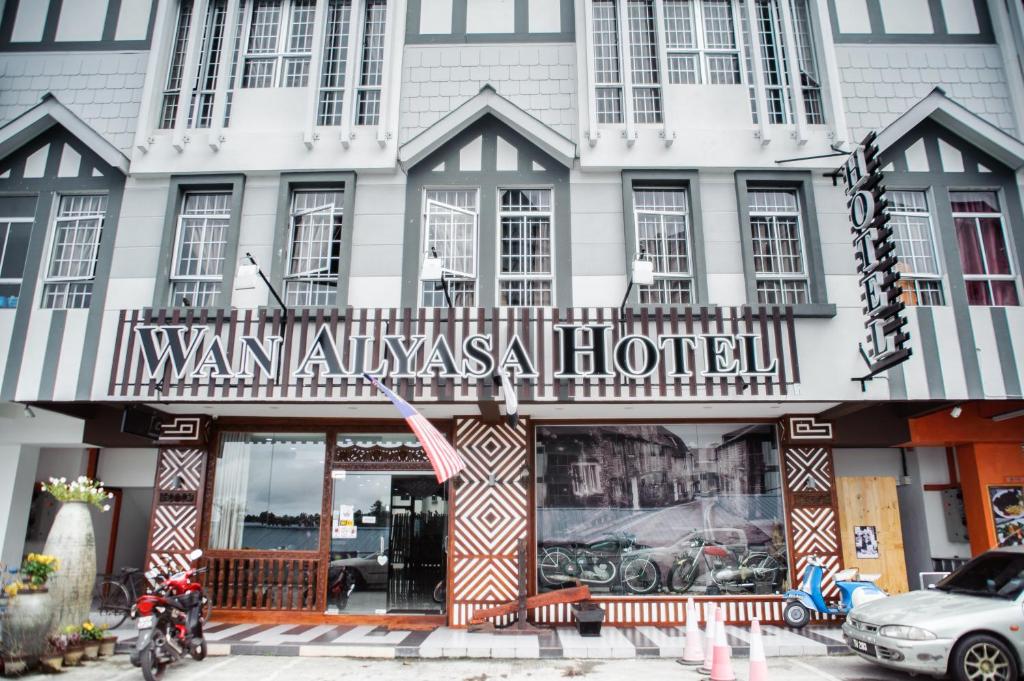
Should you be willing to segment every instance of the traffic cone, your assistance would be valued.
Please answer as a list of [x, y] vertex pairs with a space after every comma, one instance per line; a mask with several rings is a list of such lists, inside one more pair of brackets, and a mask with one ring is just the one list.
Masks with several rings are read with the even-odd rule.
[[768, 681], [768, 677], [767, 664], [759, 621], [756, 618], [751, 620], [750, 635], [749, 664], [749, 672], [748, 677], [749, 681]]
[[715, 626], [715, 645], [713, 651], [713, 658], [710, 677], [710, 681], [737, 681], [731, 662], [731, 653], [725, 630], [725, 613], [723, 608], [717, 611]]
[[710, 675], [712, 670], [716, 633], [715, 619], [718, 611], [718, 604], [712, 603], [710, 611], [707, 616], [705, 630], [705, 650], [703, 664], [698, 668], [698, 672], [703, 675]]
[[692, 598], [687, 600], [686, 611], [686, 622], [685, 645], [683, 656], [680, 661], [684, 665], [694, 666], [701, 665], [704, 661], [705, 657], [701, 639], [701, 632], [699, 626], [699, 612]]

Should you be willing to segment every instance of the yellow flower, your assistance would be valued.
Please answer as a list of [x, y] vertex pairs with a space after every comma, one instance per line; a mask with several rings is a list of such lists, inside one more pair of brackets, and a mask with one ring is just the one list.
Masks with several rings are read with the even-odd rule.
[[93, 623], [86, 621], [88, 622], [83, 623], [82, 628], [86, 631], [92, 631], [94, 627]]

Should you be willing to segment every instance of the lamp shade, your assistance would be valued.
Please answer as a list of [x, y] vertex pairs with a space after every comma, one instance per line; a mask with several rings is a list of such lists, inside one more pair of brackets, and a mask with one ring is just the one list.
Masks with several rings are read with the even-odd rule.
[[237, 269], [236, 273], [234, 291], [241, 291], [254, 290], [257, 286], [257, 278], [259, 273], [259, 269], [258, 265], [252, 264], [240, 264]]
[[632, 264], [632, 280], [634, 285], [643, 286], [650, 286], [654, 284], [654, 263], [646, 260], [635, 260]]
[[420, 277], [421, 281], [428, 282], [442, 281], [442, 263], [441, 258], [428, 254], [424, 258], [421, 266]]

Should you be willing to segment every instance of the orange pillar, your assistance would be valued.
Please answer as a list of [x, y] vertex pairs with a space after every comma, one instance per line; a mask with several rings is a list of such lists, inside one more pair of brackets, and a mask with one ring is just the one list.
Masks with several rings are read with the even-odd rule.
[[989, 486], [1019, 486], [1024, 484], [1024, 457], [1020, 444], [977, 442], [958, 446], [957, 453], [963, 499], [972, 554], [976, 555], [996, 546], [996, 536], [989, 496]]

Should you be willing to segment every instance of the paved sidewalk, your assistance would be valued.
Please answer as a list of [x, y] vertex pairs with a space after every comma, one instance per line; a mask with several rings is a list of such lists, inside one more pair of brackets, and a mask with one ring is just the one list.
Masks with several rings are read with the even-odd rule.
[[[585, 659], [679, 658], [686, 644], [684, 627], [659, 628], [646, 626], [631, 628], [602, 627], [601, 637], [580, 637], [575, 628], [546, 629], [537, 634], [511, 634], [471, 633], [463, 629], [439, 628], [432, 631], [404, 631], [372, 626], [235, 624], [216, 622], [207, 626], [206, 635], [210, 656], [241, 655], [379, 658], [513, 658]], [[765, 625], [762, 629], [766, 656], [771, 657], [839, 655], [848, 652], [839, 628], [810, 627], [800, 631]], [[746, 658], [749, 650], [749, 628], [728, 626], [726, 630], [735, 658]], [[122, 631], [118, 647], [124, 651], [134, 644], [134, 632]]]

